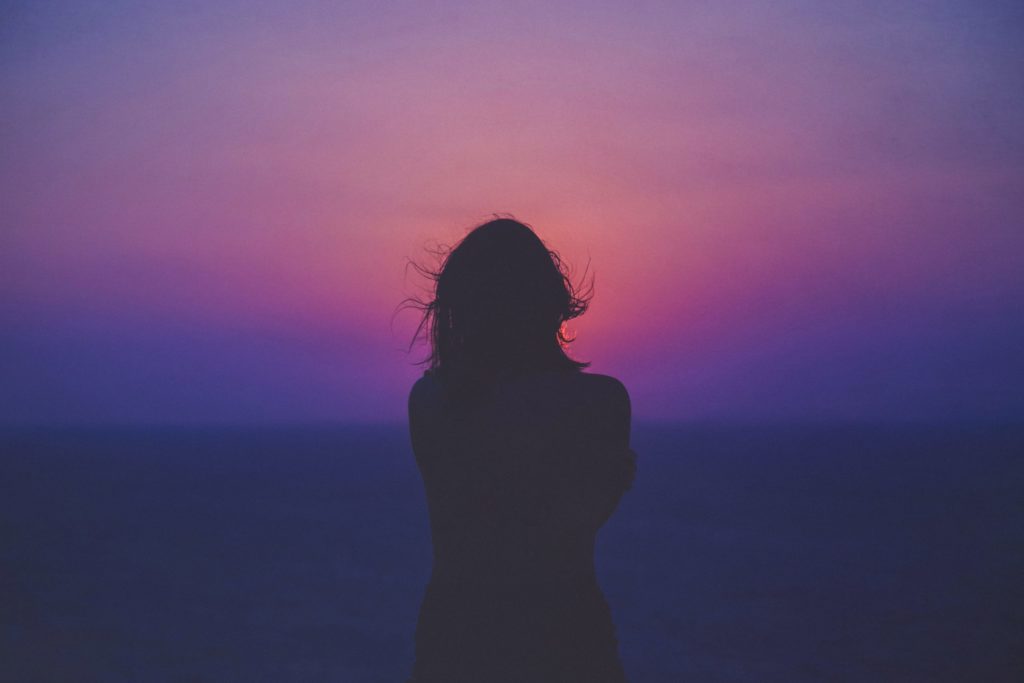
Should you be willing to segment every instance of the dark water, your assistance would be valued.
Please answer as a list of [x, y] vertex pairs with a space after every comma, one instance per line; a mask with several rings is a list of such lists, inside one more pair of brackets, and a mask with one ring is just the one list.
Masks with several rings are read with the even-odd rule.
[[[401, 681], [410, 669], [414, 623], [431, 561], [425, 503], [404, 431], [400, 427], [285, 430], [100, 430], [7, 432], [0, 437], [0, 681], [300, 682]], [[641, 459], [636, 484], [600, 537], [599, 573], [619, 631], [623, 661], [633, 681], [1024, 681], [1024, 427], [637, 427], [633, 441]]]

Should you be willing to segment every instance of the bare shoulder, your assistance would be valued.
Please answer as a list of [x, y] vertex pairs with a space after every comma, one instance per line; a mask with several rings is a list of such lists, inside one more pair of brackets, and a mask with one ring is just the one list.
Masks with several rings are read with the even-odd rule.
[[578, 428], [592, 441], [619, 447], [628, 447], [631, 429], [631, 406], [629, 394], [623, 383], [616, 378], [606, 375], [580, 372], [575, 380], [574, 403]]
[[628, 441], [631, 428], [631, 404], [629, 394], [623, 383], [616, 378], [606, 375], [580, 372], [576, 379], [576, 391], [574, 391], [575, 410], [586, 430], [596, 438], [611, 442]]
[[439, 419], [442, 413], [442, 392], [440, 383], [427, 372], [414, 383], [410, 391], [408, 401], [408, 421], [413, 451], [418, 462], [422, 467], [425, 458], [429, 458], [432, 451]]
[[410, 414], [433, 410], [440, 404], [442, 396], [442, 389], [438, 381], [428, 371], [413, 384], [408, 397], [408, 409]]
[[630, 399], [627, 389], [621, 381], [614, 377], [607, 375], [581, 372], [578, 376], [581, 389], [591, 402], [602, 405], [614, 410], [624, 410], [628, 413], [630, 409]]

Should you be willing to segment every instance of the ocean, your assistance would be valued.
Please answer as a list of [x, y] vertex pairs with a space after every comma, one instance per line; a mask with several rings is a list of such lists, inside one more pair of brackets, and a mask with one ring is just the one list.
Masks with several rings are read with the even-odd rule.
[[[298, 428], [10, 429], [0, 435], [0, 682], [50, 682], [403, 682], [411, 667], [416, 616], [430, 569], [430, 537], [423, 492], [403, 425]], [[599, 537], [597, 571], [614, 616], [625, 667], [633, 683], [818, 681], [993, 682], [1024, 680], [1024, 427], [999, 425], [816, 425], [640, 424], [634, 426], [633, 446], [640, 456], [635, 484]]]

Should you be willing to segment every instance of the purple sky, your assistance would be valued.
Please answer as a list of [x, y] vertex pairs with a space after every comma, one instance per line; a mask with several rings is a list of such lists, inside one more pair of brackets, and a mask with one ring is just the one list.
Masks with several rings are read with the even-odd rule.
[[640, 419], [1024, 419], [1024, 4], [960, 2], [452, 3], [29, 2], [0, 9], [0, 142], [0, 423], [153, 423], [390, 420], [404, 416], [406, 391], [419, 372], [404, 350], [416, 319], [394, 309], [418, 284], [403, 267], [433, 243], [451, 243], [494, 212], [509, 212], [528, 223], [579, 270], [588, 262], [597, 276], [593, 311], [577, 322], [576, 355], [624, 379]]

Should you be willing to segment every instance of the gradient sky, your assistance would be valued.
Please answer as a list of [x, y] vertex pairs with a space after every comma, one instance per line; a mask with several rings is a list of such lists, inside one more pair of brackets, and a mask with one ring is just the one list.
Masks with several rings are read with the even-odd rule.
[[576, 323], [576, 355], [624, 379], [640, 419], [1024, 419], [1024, 6], [1019, 2], [360, 2], [3, 2], [0, 19], [0, 421], [11, 423], [168, 423], [400, 419], [422, 349], [404, 352], [416, 318], [393, 312], [419, 285], [404, 264], [500, 211], [524, 220], [579, 270], [589, 262], [597, 277], [593, 310]]

